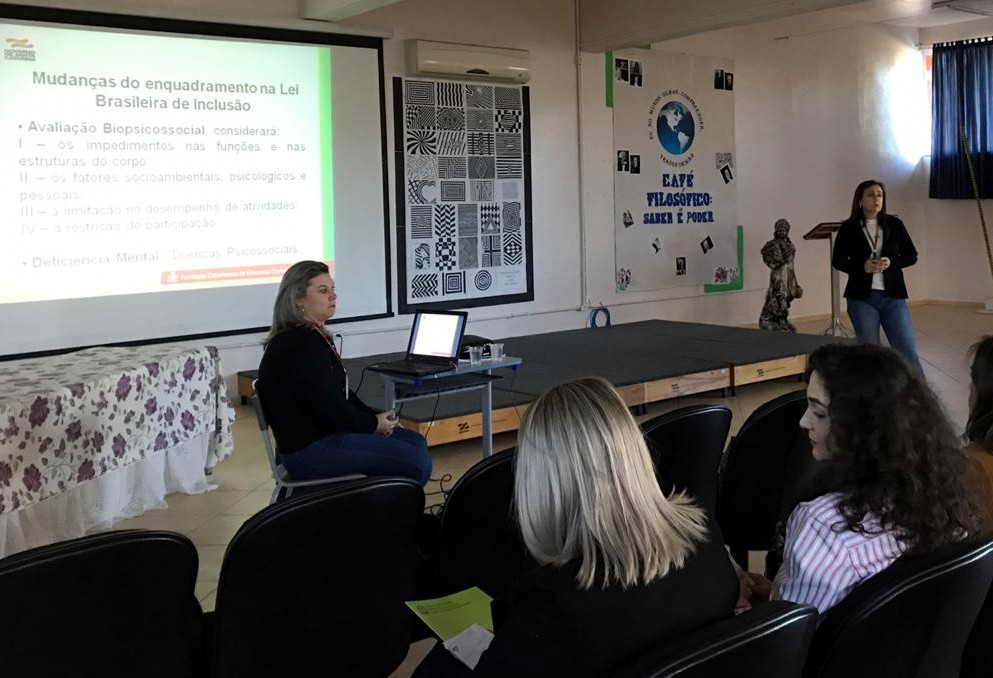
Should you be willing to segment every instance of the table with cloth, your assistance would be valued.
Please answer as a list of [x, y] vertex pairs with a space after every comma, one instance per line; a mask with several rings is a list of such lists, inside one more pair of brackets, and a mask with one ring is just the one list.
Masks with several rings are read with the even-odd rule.
[[77, 537], [155, 508], [165, 508], [164, 496], [170, 492], [201, 493], [210, 488], [206, 473], [233, 450], [231, 428], [234, 416], [215, 347], [160, 344], [131, 347], [98, 347], [60, 355], [0, 363], [0, 557], [40, 545]]

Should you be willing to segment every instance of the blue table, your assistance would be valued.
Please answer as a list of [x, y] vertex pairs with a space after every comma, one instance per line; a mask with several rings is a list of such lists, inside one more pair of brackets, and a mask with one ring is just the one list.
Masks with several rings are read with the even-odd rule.
[[478, 390], [482, 390], [482, 434], [483, 456], [488, 458], [492, 453], [492, 383], [501, 377], [493, 374], [493, 370], [504, 368], [517, 369], [523, 362], [521, 358], [506, 356], [498, 359], [483, 359], [479, 364], [472, 364], [467, 360], [460, 360], [456, 368], [440, 373], [423, 376], [415, 376], [393, 372], [373, 366], [369, 369], [380, 373], [383, 378], [385, 407], [388, 410], [395, 409], [398, 403], [450, 393]]

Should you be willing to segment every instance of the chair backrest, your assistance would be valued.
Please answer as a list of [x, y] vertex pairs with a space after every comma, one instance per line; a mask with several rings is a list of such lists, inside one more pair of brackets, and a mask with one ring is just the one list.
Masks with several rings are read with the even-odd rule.
[[991, 587], [967, 641], [963, 655], [963, 661], [960, 674], [962, 678], [990, 678], [993, 674], [993, 652], [990, 648], [990, 642], [993, 637], [993, 587]]
[[717, 501], [719, 469], [731, 423], [732, 415], [727, 407], [715, 405], [696, 405], [681, 408], [658, 416], [641, 424], [641, 428], [649, 444], [660, 485], [666, 493], [673, 489], [687, 491], [711, 516], [715, 516]]
[[661, 646], [632, 662], [619, 672], [612, 674], [616, 678], [799, 678], [818, 619], [816, 607], [798, 605], [785, 601], [772, 601], [752, 609], [737, 616], [688, 634], [677, 641]]
[[441, 518], [435, 552], [426, 570], [424, 585], [427, 591], [440, 594], [449, 593], [476, 585], [493, 597], [501, 596], [522, 573], [537, 566], [524, 545], [513, 509], [515, 449], [495, 454], [477, 463], [462, 476], [449, 494]]
[[252, 382], [253, 394], [251, 398], [251, 402], [271, 471], [274, 479], [278, 481], [285, 479], [285, 475], [277, 462], [275, 446], [271, 436], [269, 426], [264, 411], [258, 387], [258, 381], [257, 379]]
[[424, 505], [423, 489], [413, 480], [398, 478], [369, 478], [338, 483], [327, 489], [291, 498], [267, 507], [248, 520], [229, 543], [222, 565], [216, 598], [212, 677], [219, 678], [342, 676], [358, 678], [389, 675], [402, 661], [410, 644], [408, 600], [414, 599], [418, 565], [417, 532]]
[[194, 593], [198, 564], [197, 551], [187, 537], [169, 532], [138, 530], [108, 532], [32, 549], [0, 560], [0, 654], [4, 676], [44, 675], [48, 678], [65, 678], [81, 676], [121, 677], [188, 678], [194, 672], [195, 644], [201, 633], [202, 614]]
[[899, 676], [903, 678], [958, 678], [964, 646], [993, 580], [993, 541], [951, 544], [924, 556], [900, 558], [888, 568], [859, 585], [841, 602], [825, 614], [812, 642], [804, 675], [819, 678], [878, 678], [882, 676]]
[[726, 543], [734, 549], [765, 550], [772, 548], [778, 522], [785, 519], [820, 466], [812, 457], [808, 434], [798, 425], [806, 407], [806, 391], [799, 390], [776, 398], [760, 406], [746, 420], [737, 434], [729, 444], [721, 477], [717, 517]]

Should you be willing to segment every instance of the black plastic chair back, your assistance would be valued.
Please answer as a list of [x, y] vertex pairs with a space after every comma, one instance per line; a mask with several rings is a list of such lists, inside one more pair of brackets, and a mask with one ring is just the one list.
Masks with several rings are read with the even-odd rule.
[[769, 550], [774, 544], [777, 524], [787, 517], [820, 467], [812, 457], [808, 435], [798, 424], [806, 408], [806, 391], [800, 390], [776, 398], [760, 406], [746, 419], [739, 432], [730, 442], [722, 471], [717, 518], [725, 540], [741, 566], [741, 554], [750, 550]]
[[48, 678], [76, 678], [83, 676], [106, 678], [188, 678], [194, 671], [195, 645], [202, 627], [202, 613], [194, 593], [199, 554], [187, 537], [169, 532], [142, 530], [107, 532], [33, 549], [3, 559], [0, 564], [0, 665], [5, 676], [44, 676]]
[[885, 570], [856, 587], [847, 597], [825, 614], [812, 642], [804, 675], [808, 678], [879, 678], [883, 676], [899, 676], [903, 678], [959, 678], [964, 646], [993, 580], [993, 541], [951, 544], [924, 556], [900, 558]]
[[455, 592], [476, 585], [494, 598], [502, 596], [521, 574], [537, 566], [524, 545], [513, 509], [515, 449], [495, 454], [477, 463], [462, 476], [449, 494], [441, 518], [435, 554], [429, 564], [424, 582], [425, 591], [439, 595]]
[[719, 470], [733, 415], [727, 407], [714, 405], [696, 405], [681, 408], [658, 416], [641, 424], [641, 429], [647, 440], [660, 485], [666, 494], [673, 490], [686, 490], [711, 517], [716, 514]]
[[993, 639], [993, 588], [991, 588], [980, 611], [966, 644], [961, 671], [961, 678], [988, 678], [993, 677], [993, 651], [989, 645]]
[[616, 674], [615, 678], [799, 678], [818, 619], [816, 608], [798, 605], [785, 601], [772, 601], [734, 617], [691, 633], [675, 642], [658, 648], [633, 662]]
[[230, 542], [222, 564], [213, 619], [213, 678], [245, 678], [278, 676], [311, 677], [386, 677], [404, 660], [409, 644], [409, 613], [404, 601], [414, 600], [418, 564], [417, 531], [424, 504], [423, 489], [413, 480], [396, 478], [369, 478], [338, 483], [334, 487], [281, 501], [262, 510], [247, 521]]

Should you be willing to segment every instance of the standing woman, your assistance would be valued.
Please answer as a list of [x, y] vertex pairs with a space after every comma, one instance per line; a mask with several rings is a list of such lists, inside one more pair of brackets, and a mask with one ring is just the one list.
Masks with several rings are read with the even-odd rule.
[[832, 265], [849, 276], [844, 295], [847, 300], [847, 311], [860, 341], [875, 344], [880, 344], [880, 325], [885, 332], [889, 344], [922, 373], [907, 301], [908, 294], [902, 270], [917, 263], [918, 254], [903, 222], [897, 217], [886, 213], [884, 184], [874, 179], [860, 182], [854, 193], [850, 217], [840, 227], [835, 244]]
[[265, 341], [265, 350], [259, 367], [258, 392], [276, 439], [280, 461], [292, 477], [299, 479], [324, 478], [352, 474], [405, 476], [425, 484], [430, 477], [431, 461], [424, 436], [397, 426], [398, 420], [394, 411], [377, 412], [364, 403], [350, 390], [347, 372], [325, 327], [336, 310], [336, 291], [326, 263], [301, 260], [284, 273], [276, 298], [271, 329]]

